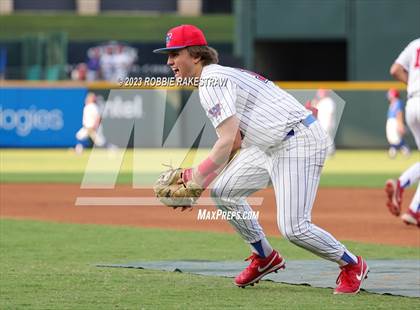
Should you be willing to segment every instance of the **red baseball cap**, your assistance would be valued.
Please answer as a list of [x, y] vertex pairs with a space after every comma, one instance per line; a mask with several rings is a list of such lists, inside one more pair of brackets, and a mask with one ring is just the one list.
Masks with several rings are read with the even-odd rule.
[[157, 53], [167, 53], [171, 51], [184, 48], [190, 46], [207, 46], [207, 42], [205, 37], [203, 33], [200, 29], [195, 26], [191, 25], [181, 25], [171, 29], [167, 32], [166, 39], [166, 47], [162, 48], [156, 49], [152, 52]]
[[387, 96], [388, 94], [388, 98], [399, 98], [400, 96], [398, 90], [394, 88], [390, 88], [392, 89], [389, 89]]
[[316, 96], [318, 97], [316, 98], [323, 98], [327, 96], [329, 92], [329, 90], [325, 89], [318, 89], [317, 92]]

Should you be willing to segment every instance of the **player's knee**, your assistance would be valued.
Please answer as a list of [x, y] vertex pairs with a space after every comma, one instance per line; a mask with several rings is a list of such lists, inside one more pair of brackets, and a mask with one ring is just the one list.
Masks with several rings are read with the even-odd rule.
[[309, 229], [310, 224], [305, 222], [300, 222], [302, 223], [290, 224], [286, 224], [283, 228], [283, 226], [279, 224], [279, 229], [281, 233], [284, 237], [286, 239], [293, 243], [298, 242], [304, 239]]
[[245, 197], [240, 196], [236, 195], [236, 191], [230, 189], [226, 186], [218, 186], [217, 185], [210, 189], [210, 194], [214, 201], [215, 201], [216, 205], [221, 205], [232, 206], [241, 205], [246, 203], [246, 201]]
[[219, 187], [215, 185], [216, 186], [213, 186], [210, 190], [210, 194], [213, 199], [218, 199], [222, 197], [222, 189]]
[[295, 237], [295, 233], [292, 231], [294, 230], [283, 228], [284, 227], [279, 225], [279, 229], [283, 237], [289, 241], [293, 241]]
[[302, 235], [301, 233], [290, 230], [287, 230], [282, 233], [284, 237], [284, 238], [293, 243], [298, 243], [301, 239], [302, 241]]
[[210, 190], [210, 194], [214, 201], [215, 201], [216, 205], [224, 205], [228, 203], [230, 199], [223, 193], [223, 188], [219, 187], [214, 187]]
[[217, 207], [218, 206], [225, 205], [226, 203], [226, 197], [223, 196], [223, 188], [219, 186], [215, 185], [210, 190], [210, 194], [213, 200], [215, 201]]
[[227, 184], [218, 180], [211, 186], [210, 191], [211, 197], [214, 199], [221, 199], [230, 198], [227, 196], [230, 196], [233, 191], [232, 191], [230, 186]]

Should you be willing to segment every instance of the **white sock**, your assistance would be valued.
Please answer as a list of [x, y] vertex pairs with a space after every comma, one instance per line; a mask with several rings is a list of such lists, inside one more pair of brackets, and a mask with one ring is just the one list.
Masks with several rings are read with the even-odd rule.
[[410, 204], [409, 209], [413, 211], [414, 213], [419, 212], [420, 212], [420, 182], [417, 187], [416, 193], [415, 194]]

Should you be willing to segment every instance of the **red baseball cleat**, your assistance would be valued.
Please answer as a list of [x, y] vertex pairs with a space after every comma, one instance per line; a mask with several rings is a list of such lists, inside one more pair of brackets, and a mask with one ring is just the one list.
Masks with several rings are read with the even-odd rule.
[[239, 287], [243, 288], [249, 285], [253, 286], [255, 282], [258, 283], [261, 278], [268, 274], [272, 272], [277, 272], [277, 270], [285, 268], [285, 261], [279, 254], [276, 250], [272, 250], [274, 251], [267, 257], [263, 258], [258, 255], [254, 253], [249, 257], [245, 260], [251, 260], [250, 265], [238, 275], [235, 279], [235, 284]]
[[398, 216], [400, 215], [401, 209], [402, 200], [402, 196], [404, 189], [400, 186], [400, 182], [390, 179], [386, 181], [385, 187], [385, 191], [387, 195], [388, 200], [386, 204], [389, 210], [393, 215]]
[[358, 256], [358, 264], [349, 264], [340, 268], [341, 270], [336, 282], [337, 286], [334, 291], [334, 294], [357, 294], [360, 290], [361, 285], [366, 278], [369, 271], [368, 266], [366, 262], [362, 257]]
[[402, 221], [408, 225], [417, 225], [420, 229], [420, 212], [413, 212], [410, 208], [407, 213], [404, 213], [401, 217]]

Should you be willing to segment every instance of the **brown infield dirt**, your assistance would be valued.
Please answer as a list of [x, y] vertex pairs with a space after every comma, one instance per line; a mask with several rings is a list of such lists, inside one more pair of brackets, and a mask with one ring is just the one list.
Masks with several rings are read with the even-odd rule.
[[[153, 228], [158, 228], [195, 231], [206, 231], [236, 233], [225, 220], [197, 220], [198, 208], [213, 211], [217, 209], [213, 206], [195, 206], [191, 212], [187, 211], [173, 210], [162, 205], [150, 206], [75, 206], [76, 197], [153, 197], [152, 191], [147, 189], [134, 189], [129, 186], [119, 186], [114, 189], [80, 189], [79, 184], [0, 184], [0, 217], [5, 218], [30, 219], [67, 223], [122, 225]], [[313, 222], [331, 233], [340, 240], [349, 240], [380, 244], [410, 246], [420, 247], [420, 229], [414, 226], [407, 226], [398, 218], [390, 214], [385, 206], [385, 196], [382, 189], [342, 188], [320, 188], [313, 211]], [[280, 236], [276, 221], [276, 208], [274, 202], [274, 195], [271, 188], [255, 193], [254, 197], [264, 197], [263, 205], [252, 207], [256, 211], [260, 211], [260, 222], [268, 236]], [[414, 190], [406, 190], [403, 206], [405, 211], [414, 194]], [[203, 195], [208, 196], [208, 192]]]

